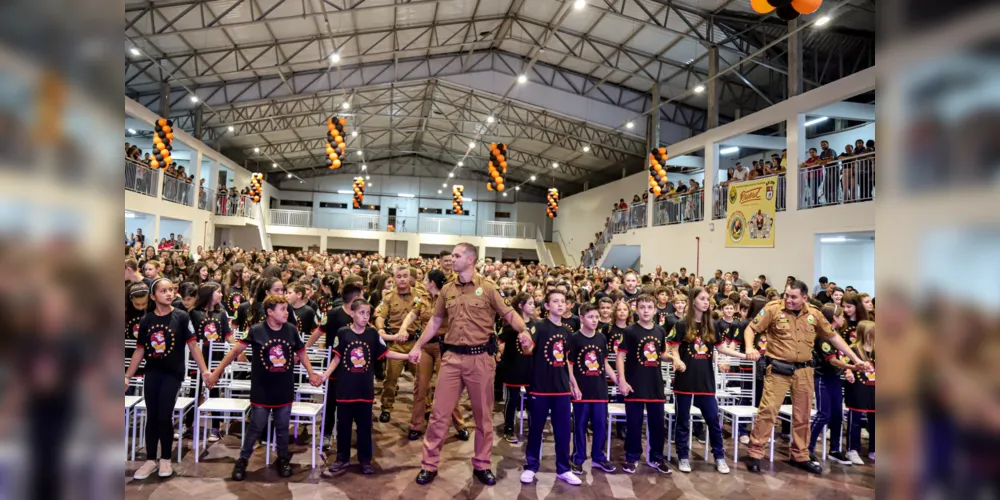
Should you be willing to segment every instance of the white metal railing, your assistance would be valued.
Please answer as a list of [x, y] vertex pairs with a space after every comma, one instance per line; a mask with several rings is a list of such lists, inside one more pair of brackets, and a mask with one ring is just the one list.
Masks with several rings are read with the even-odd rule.
[[388, 215], [387, 222], [386, 231], [402, 233], [416, 231], [418, 221], [416, 217], [409, 217]]
[[380, 227], [380, 216], [376, 212], [375, 214], [355, 215], [350, 216], [350, 229], [360, 230], [377, 231], [381, 230]]
[[486, 237], [495, 237], [525, 239], [533, 237], [536, 229], [534, 224], [530, 223], [509, 222], [499, 221], [485, 221], [481, 223], [479, 236]]
[[704, 191], [697, 191], [695, 192], [671, 197], [655, 202], [653, 217], [653, 226], [659, 226], [684, 223], [703, 220], [704, 214]]
[[[718, 220], [727, 218], [729, 187], [738, 184], [737, 182], [732, 182], [727, 185], [715, 185], [713, 188], [713, 219]], [[787, 186], [787, 176], [785, 173], [777, 174], [776, 211], [786, 211], [787, 205], [787, 198], [786, 194]], [[757, 177], [760, 179], [765, 177]]]
[[188, 182], [184, 179], [179, 179], [169, 175], [163, 175], [163, 199], [169, 201], [188, 206], [193, 206], [194, 200], [194, 187], [193, 183]]
[[199, 188], [198, 204], [198, 208], [202, 210], [213, 211], [213, 205], [216, 195], [214, 190], [203, 188]]
[[637, 229], [647, 227], [648, 207], [648, 202], [634, 203], [623, 210], [618, 210], [614, 211], [612, 219], [613, 227], [614, 234], [620, 234], [632, 229]]
[[470, 236], [474, 236], [476, 232], [476, 223], [472, 220], [466, 221], [454, 219], [431, 217], [420, 217], [418, 222], [419, 232], [433, 234], [444, 234]]
[[126, 190], [153, 197], [157, 197], [157, 187], [159, 184], [159, 170], [150, 168], [135, 161], [130, 159], [125, 159], [125, 188]]
[[536, 245], [536, 252], [541, 263], [551, 267], [555, 265], [551, 252], [545, 244], [544, 237], [540, 227], [536, 227], [535, 237]]
[[243, 195], [230, 195], [222, 193], [216, 197], [215, 210], [215, 215], [228, 216], [243, 217], [256, 220], [257, 216], [255, 204], [251, 196]]
[[310, 227], [312, 213], [308, 211], [278, 210], [273, 209], [269, 211], [269, 224], [278, 226], [301, 227]]
[[875, 153], [866, 154], [840, 159], [821, 165], [802, 167], [799, 171], [799, 209], [803, 209], [873, 200], [875, 196]]

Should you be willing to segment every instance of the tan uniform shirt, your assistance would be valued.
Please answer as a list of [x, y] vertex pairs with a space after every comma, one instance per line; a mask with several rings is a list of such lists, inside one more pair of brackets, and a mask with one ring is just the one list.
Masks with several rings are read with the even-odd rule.
[[767, 334], [767, 356], [776, 359], [796, 363], [806, 362], [812, 359], [815, 339], [817, 335], [824, 339], [829, 339], [836, 335], [830, 324], [819, 310], [808, 304], [804, 304], [801, 312], [797, 314], [786, 309], [783, 301], [775, 301], [767, 304], [761, 311], [759, 315], [751, 320], [750, 326], [756, 335]]
[[411, 286], [410, 292], [404, 295], [400, 294], [395, 289], [384, 297], [382, 302], [376, 310], [375, 316], [386, 320], [386, 328], [393, 334], [397, 333], [407, 315], [412, 311], [417, 312], [418, 322], [411, 327], [410, 333], [414, 333], [418, 328], [422, 328], [425, 324], [418, 319], [426, 316], [425, 310], [429, 310], [431, 306], [429, 294]]
[[496, 315], [504, 316], [513, 310], [506, 300], [501, 296], [496, 286], [476, 273], [469, 283], [461, 283], [459, 279], [445, 284], [435, 304], [433, 316], [448, 320], [451, 324], [445, 340], [448, 344], [464, 346], [475, 346], [487, 343], [494, 330]]

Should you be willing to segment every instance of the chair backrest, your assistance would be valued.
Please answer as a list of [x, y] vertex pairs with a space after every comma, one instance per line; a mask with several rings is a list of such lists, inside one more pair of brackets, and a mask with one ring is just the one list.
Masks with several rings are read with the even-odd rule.
[[[717, 353], [713, 367], [715, 372], [716, 394], [721, 406], [740, 405], [742, 400], [753, 401], [755, 394], [757, 362], [743, 359], [721, 356]], [[719, 368], [720, 363], [729, 365], [729, 372], [722, 372]]]

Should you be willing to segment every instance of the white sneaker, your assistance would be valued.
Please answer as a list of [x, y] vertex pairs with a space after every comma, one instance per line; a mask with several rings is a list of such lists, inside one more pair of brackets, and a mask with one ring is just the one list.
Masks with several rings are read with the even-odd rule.
[[873, 464], [875, 461], [875, 452], [871, 452], [869, 455], [869, 459]]
[[847, 452], [847, 457], [853, 465], [864, 465], [863, 461], [856, 450], [851, 450]]
[[[582, 484], [582, 480], [570, 471], [564, 473], [557, 475], [557, 478], [567, 483], [574, 486]], [[523, 475], [522, 477], [522, 483], [523, 481]]]
[[219, 431], [214, 429], [212, 430], [211, 430], [208, 436], [207, 441], [209, 443], [213, 443], [217, 442], [221, 439], [221, 435]]
[[739, 438], [739, 440], [740, 444], [747, 445], [750, 443], [750, 439], [748, 435], [744, 435]]
[[173, 473], [171, 464], [170, 460], [161, 459], [159, 462], [159, 469], [158, 476], [161, 478], [166, 478], [171, 477]]
[[530, 470], [525, 470], [520, 477], [520, 481], [525, 484], [529, 484], [533, 482], [535, 477], [535, 472]]
[[689, 459], [681, 459], [678, 464], [678, 468], [681, 472], [685, 473], [689, 473], [692, 471], [691, 464]]
[[716, 459], [716, 470], [721, 474], [730, 474], [730, 469], [728, 465], [724, 459]]
[[138, 481], [145, 480], [155, 472], [156, 472], [158, 468], [158, 463], [154, 460], [147, 460], [134, 474], [133, 479]]

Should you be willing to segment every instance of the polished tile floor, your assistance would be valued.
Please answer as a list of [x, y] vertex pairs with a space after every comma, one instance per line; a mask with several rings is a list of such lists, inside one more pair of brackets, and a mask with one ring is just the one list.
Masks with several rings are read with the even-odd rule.
[[[330, 479], [320, 477], [321, 468], [311, 470], [308, 445], [292, 445], [295, 475], [282, 480], [273, 469], [264, 467], [263, 448], [254, 453], [245, 482], [234, 482], [228, 479], [239, 448], [239, 436], [228, 436], [212, 446], [196, 465], [192, 453], [187, 450], [181, 464], [174, 464], [174, 477], [168, 479], [150, 478], [142, 482], [132, 481], [131, 476], [142, 462], [131, 462], [126, 465], [125, 499], [201, 499], [385, 499], [406, 497], [415, 499], [506, 498], [541, 499], [570, 497], [576, 500], [606, 498], [672, 499], [677, 498], [775, 498], [850, 499], [875, 497], [874, 465], [847, 467], [824, 462], [825, 474], [820, 477], [812, 476], [781, 462], [787, 458], [787, 441], [778, 441], [774, 465], [762, 461], [764, 472], [758, 475], [747, 472], [744, 465], [734, 466], [731, 456], [727, 456], [733, 472], [726, 477], [715, 472], [713, 463], [703, 460], [704, 446], [696, 442], [692, 454], [693, 473], [683, 474], [675, 470], [672, 476], [664, 476], [643, 465], [635, 475], [607, 474], [600, 471], [591, 471], [589, 461], [585, 465], [584, 485], [570, 486], [556, 479], [552, 438], [547, 434], [543, 447], [542, 469], [532, 485], [523, 485], [518, 481], [524, 462], [524, 443], [511, 445], [500, 438], [501, 413], [494, 413], [497, 430], [493, 456], [498, 485], [484, 488], [471, 475], [472, 440], [463, 442], [452, 436], [445, 445], [439, 476], [430, 486], [422, 487], [413, 483], [421, 462], [422, 441], [409, 442], [406, 437], [413, 384], [404, 375], [392, 422], [385, 424], [375, 422], [375, 475], [365, 477], [356, 466]], [[622, 442], [616, 439], [612, 443], [612, 458], [619, 466], [623, 457]], [[726, 453], [732, 453], [732, 443], [727, 439]], [[465, 407], [466, 414], [471, 424], [471, 411]], [[746, 447], [740, 445], [741, 459]]]

